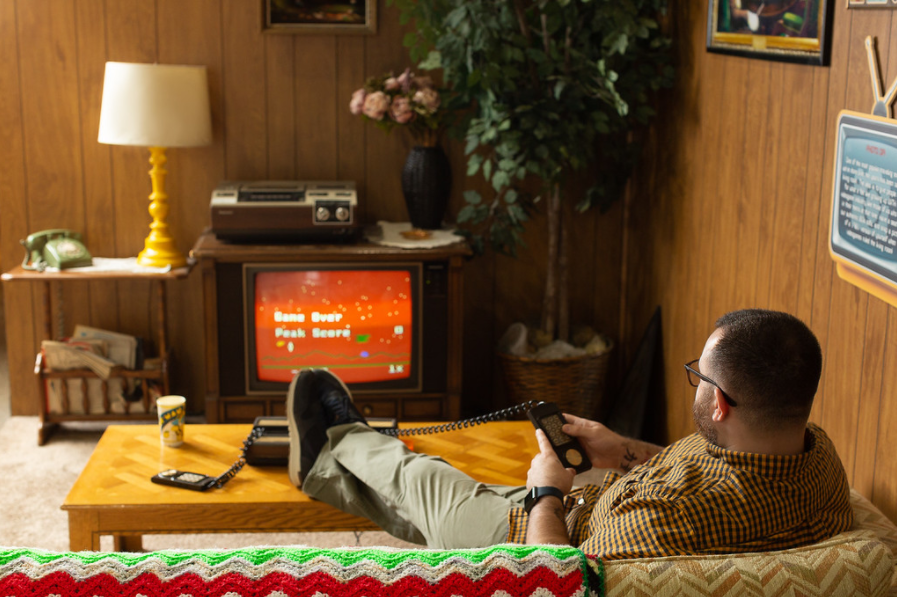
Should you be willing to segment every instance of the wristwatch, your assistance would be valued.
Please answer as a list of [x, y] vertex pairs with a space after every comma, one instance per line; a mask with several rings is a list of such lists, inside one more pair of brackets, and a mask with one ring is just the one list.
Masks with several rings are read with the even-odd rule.
[[529, 513], [535, 505], [542, 497], [549, 496], [555, 496], [559, 498], [563, 501], [564, 497], [564, 493], [556, 487], [546, 486], [540, 487], [533, 487], [526, 495], [524, 502], [524, 509], [526, 513]]

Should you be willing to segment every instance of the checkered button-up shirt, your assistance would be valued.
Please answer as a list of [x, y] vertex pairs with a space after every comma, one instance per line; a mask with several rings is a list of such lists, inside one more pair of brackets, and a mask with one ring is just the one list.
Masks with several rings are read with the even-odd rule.
[[[609, 559], [746, 552], [785, 549], [814, 543], [849, 529], [853, 521], [847, 478], [831, 441], [819, 426], [808, 425], [806, 452], [795, 456], [776, 456], [735, 452], [710, 444], [697, 433], [676, 442], [648, 461], [624, 476], [609, 472], [601, 485], [589, 485], [571, 492], [565, 499], [567, 528], [572, 542], [585, 552]], [[510, 510], [508, 542], [525, 543], [528, 517], [521, 507]]]

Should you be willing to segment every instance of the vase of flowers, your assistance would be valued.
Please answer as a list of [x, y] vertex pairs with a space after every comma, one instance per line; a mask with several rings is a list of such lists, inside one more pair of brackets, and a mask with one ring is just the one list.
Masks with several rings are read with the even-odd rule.
[[370, 121], [387, 132], [396, 127], [402, 127], [409, 131], [415, 140], [415, 145], [410, 152], [402, 171], [402, 189], [412, 226], [421, 230], [441, 228], [451, 189], [451, 171], [448, 159], [438, 143], [440, 135], [445, 126], [445, 110], [441, 112], [442, 94], [429, 77], [416, 76], [407, 68], [401, 75], [394, 77], [392, 73], [368, 79], [364, 87], [354, 93], [350, 102], [350, 112]]

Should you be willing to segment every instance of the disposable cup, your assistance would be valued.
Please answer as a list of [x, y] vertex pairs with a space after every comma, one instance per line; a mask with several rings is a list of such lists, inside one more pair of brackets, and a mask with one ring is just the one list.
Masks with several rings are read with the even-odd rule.
[[185, 418], [186, 412], [186, 400], [184, 396], [169, 395], [160, 397], [156, 400], [160, 429], [160, 437], [162, 445], [169, 447], [178, 447], [182, 445], [184, 441]]

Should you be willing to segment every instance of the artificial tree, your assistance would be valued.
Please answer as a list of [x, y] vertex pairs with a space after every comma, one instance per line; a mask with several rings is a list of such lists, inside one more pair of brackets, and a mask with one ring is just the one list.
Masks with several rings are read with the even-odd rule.
[[[654, 92], [671, 84], [670, 42], [657, 23], [666, 8], [666, 0], [393, 0], [404, 24], [414, 19], [416, 30], [407, 34], [403, 43], [410, 48], [412, 60], [425, 69], [441, 69], [444, 81], [457, 95], [456, 102], [473, 107], [461, 126], [466, 141], [467, 175], [481, 175], [490, 183], [495, 196], [485, 199], [476, 191], [468, 190], [458, 218], [476, 250], [482, 251], [487, 243], [500, 252], [515, 255], [525, 225], [540, 200], [547, 204], [548, 254], [541, 328], [550, 337], [566, 340], [570, 331], [567, 292], [568, 235], [562, 215], [565, 203], [582, 213], [597, 205], [604, 212], [620, 195], [638, 152], [638, 132], [653, 116]], [[579, 171], [589, 179], [589, 189], [575, 197], [567, 191], [571, 179]], [[538, 191], [532, 192], [534, 178]]]

